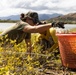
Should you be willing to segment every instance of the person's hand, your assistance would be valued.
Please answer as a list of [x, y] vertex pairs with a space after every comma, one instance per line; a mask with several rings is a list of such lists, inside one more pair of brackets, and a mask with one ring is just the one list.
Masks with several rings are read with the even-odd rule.
[[53, 27], [65, 28], [64, 25], [66, 23], [62, 22], [53, 22], [52, 24], [52, 28]]

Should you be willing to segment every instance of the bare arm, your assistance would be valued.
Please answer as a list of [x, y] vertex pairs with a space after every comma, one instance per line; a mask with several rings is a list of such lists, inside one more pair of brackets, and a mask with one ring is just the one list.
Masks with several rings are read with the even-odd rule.
[[42, 25], [35, 26], [31, 26], [29, 25], [24, 27], [23, 31], [26, 32], [35, 33], [37, 33], [40, 32], [38, 33], [43, 32], [45, 31], [51, 27], [52, 27], [51, 24], [51, 23]]

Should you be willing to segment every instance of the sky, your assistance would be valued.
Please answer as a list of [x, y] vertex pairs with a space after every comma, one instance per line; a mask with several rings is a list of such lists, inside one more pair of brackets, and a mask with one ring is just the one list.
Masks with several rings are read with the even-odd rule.
[[29, 11], [34, 11], [39, 13], [37, 14], [51, 14], [55, 13], [64, 14], [64, 15], [70, 13], [76, 13], [76, 0], [1, 0], [0, 3], [0, 17], [4, 17], [12, 15], [18, 15], [22, 13], [27, 13]]

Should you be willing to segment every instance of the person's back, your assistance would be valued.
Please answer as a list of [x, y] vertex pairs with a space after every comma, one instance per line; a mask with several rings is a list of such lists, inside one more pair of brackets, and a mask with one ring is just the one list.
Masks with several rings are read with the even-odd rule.
[[[6, 30], [0, 34], [0, 37], [3, 36], [3, 39], [7, 34], [7, 37], [5, 39], [10, 39], [7, 41], [12, 40], [16, 40], [16, 44], [20, 43], [21, 42], [25, 39], [26, 39], [27, 35], [29, 38], [30, 34], [30, 33], [23, 32], [23, 30], [22, 30], [25, 25], [28, 25], [26, 22], [20, 21], [18, 22], [14, 25]], [[5, 41], [4, 39], [2, 40]]]

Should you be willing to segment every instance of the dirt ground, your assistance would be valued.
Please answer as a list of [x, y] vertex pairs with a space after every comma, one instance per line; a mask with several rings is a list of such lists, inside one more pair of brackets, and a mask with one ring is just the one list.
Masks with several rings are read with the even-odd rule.
[[60, 58], [60, 54], [57, 58], [57, 55], [56, 58], [52, 57], [54, 58], [50, 58], [46, 59], [48, 60], [48, 62], [44, 62], [43, 59], [42, 61], [40, 60], [41, 63], [43, 61], [43, 65], [42, 63], [43, 66], [40, 70], [39, 68], [39, 73], [40, 71], [39, 75], [76, 75], [76, 69], [73, 69], [63, 66]]

